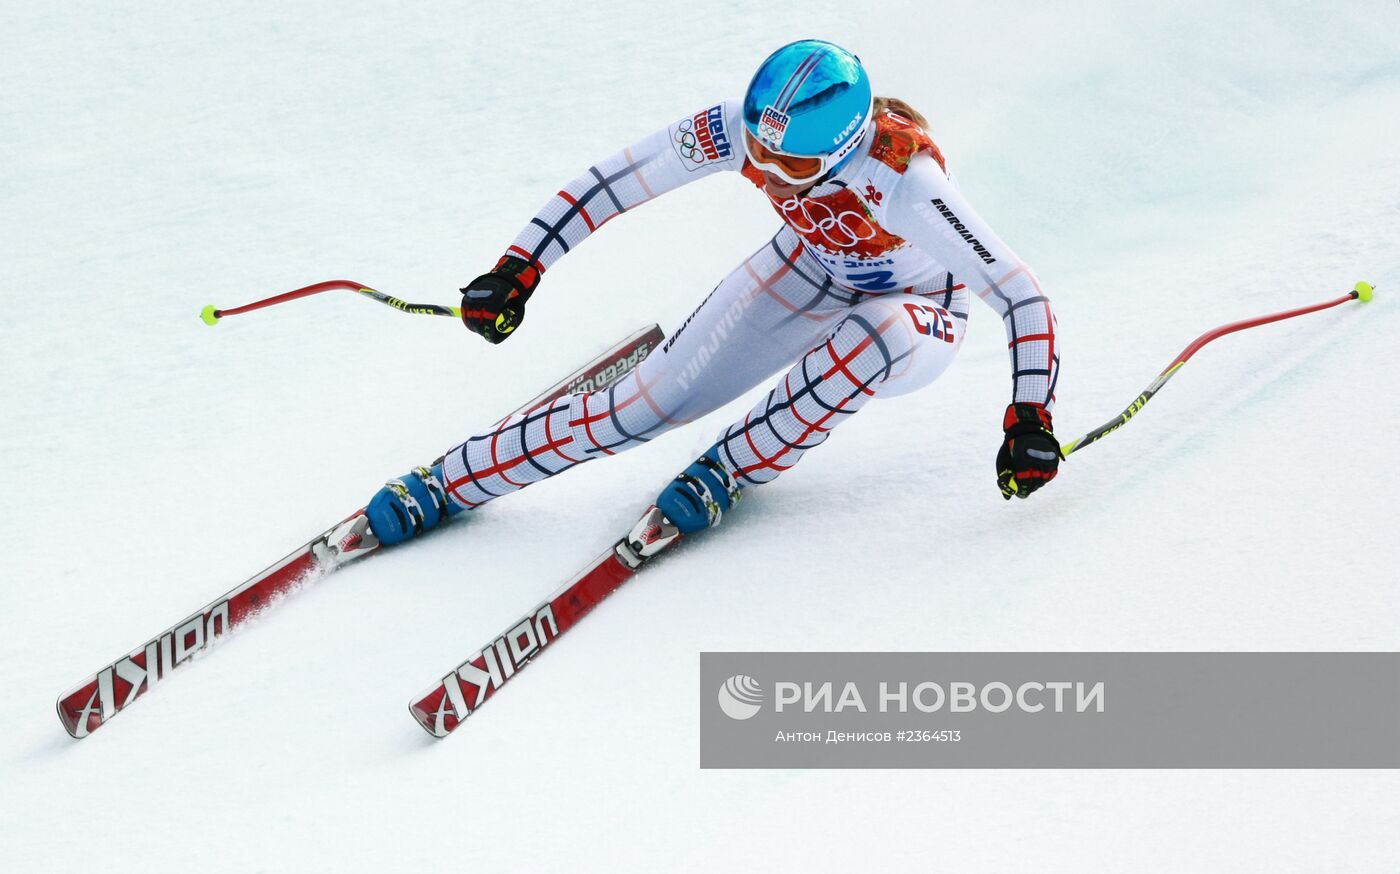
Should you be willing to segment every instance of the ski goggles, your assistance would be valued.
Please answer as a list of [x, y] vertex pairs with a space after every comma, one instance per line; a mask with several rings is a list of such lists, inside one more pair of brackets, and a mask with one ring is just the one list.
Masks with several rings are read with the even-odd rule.
[[806, 156], [794, 155], [769, 148], [759, 141], [745, 128], [743, 132], [743, 141], [746, 153], [749, 159], [756, 167], [774, 174], [791, 184], [800, 184], [815, 180], [826, 174], [835, 163], [834, 156]]
[[791, 184], [800, 184], [817, 181], [832, 171], [856, 150], [864, 140], [872, 125], [873, 101], [872, 108], [865, 113], [864, 120], [857, 132], [833, 153], [819, 156], [799, 155], [785, 152], [767, 145], [752, 134], [746, 125], [743, 130], [743, 140], [745, 151], [750, 161], [757, 167], [774, 174]]

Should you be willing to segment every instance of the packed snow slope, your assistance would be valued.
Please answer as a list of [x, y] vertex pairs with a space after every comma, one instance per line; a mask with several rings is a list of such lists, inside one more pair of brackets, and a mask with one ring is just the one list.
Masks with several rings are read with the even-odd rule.
[[[735, 772], [698, 769], [697, 654], [709, 650], [1392, 650], [1400, 646], [1396, 340], [1400, 311], [1400, 6], [1393, 2], [1222, 4], [711, 3], [669, 11], [645, 2], [413, 6], [340, 0], [219, 5], [158, 2], [7, 4], [0, 13], [0, 365], [0, 632], [0, 870], [46, 870], [566, 870], [1393, 870], [1400, 847], [1400, 778], [1392, 772], [1149, 771]], [[809, 35], [841, 41], [863, 56], [878, 87], [921, 108], [971, 201], [1037, 270], [1057, 308], [1064, 347], [1056, 426], [1070, 438], [1117, 414], [1190, 339], [1215, 324], [1339, 296], [1361, 278], [1377, 283], [1377, 300], [1233, 336], [1202, 352], [1130, 426], [1065, 463], [1060, 478], [1031, 501], [1003, 503], [992, 472], [1010, 380], [1001, 325], [979, 305], [961, 358], [939, 383], [914, 396], [872, 405], [714, 532], [625, 587], [459, 733], [437, 744], [411, 722], [404, 703], [611, 542], [661, 486], [754, 397], [639, 450], [534, 487], [413, 546], [372, 558], [296, 595], [80, 744], [65, 736], [52, 712], [57, 694], [362, 504], [383, 480], [429, 460], [632, 328], [655, 320], [668, 330], [776, 226], [770, 207], [739, 177], [705, 180], [613, 223], [549, 272], [517, 337], [491, 348], [449, 321], [406, 316], [346, 295], [307, 300], [206, 328], [196, 314], [329, 278], [353, 278], [407, 299], [450, 303], [566, 178], [641, 135], [744, 88], [751, 70], [777, 44]]]

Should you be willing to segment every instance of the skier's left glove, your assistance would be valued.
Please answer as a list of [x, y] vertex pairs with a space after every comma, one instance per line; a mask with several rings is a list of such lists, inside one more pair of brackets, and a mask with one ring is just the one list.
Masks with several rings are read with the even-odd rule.
[[519, 325], [523, 319], [526, 304], [539, 282], [540, 270], [534, 265], [514, 256], [507, 255], [502, 257], [493, 270], [476, 278], [463, 289], [462, 319], [467, 328], [494, 344], [504, 341]]
[[1003, 423], [1005, 438], [996, 460], [998, 485], [1005, 499], [1009, 500], [1013, 495], [1024, 499], [1055, 477], [1062, 454], [1061, 448], [1053, 433], [1051, 415], [1042, 405], [1033, 403], [1014, 403], [1007, 407]]

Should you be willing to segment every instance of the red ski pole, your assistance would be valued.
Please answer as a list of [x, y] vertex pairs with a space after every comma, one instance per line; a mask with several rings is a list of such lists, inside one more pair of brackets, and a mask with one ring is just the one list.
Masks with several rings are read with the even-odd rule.
[[240, 306], [226, 309], [219, 309], [210, 304], [201, 310], [201, 319], [207, 324], [213, 326], [224, 317], [243, 313], [331, 290], [349, 290], [407, 313], [461, 317], [460, 308], [430, 304], [418, 304], [410, 303], [367, 287], [360, 283], [347, 280], [329, 280]]
[[1231, 323], [1206, 332], [1189, 344], [1119, 416], [1079, 438], [1063, 445], [1061, 454], [1065, 457], [1113, 432], [1131, 420], [1143, 407], [1196, 352], [1217, 338], [1239, 331], [1335, 307], [1353, 300], [1369, 302], [1373, 295], [1373, 287], [1365, 282], [1358, 282], [1352, 291], [1334, 300], [1251, 319]]

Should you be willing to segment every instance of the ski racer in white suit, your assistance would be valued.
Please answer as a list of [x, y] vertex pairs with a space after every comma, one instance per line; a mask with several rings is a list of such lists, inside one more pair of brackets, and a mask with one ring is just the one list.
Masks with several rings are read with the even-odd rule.
[[551, 198], [511, 243], [495, 268], [464, 288], [463, 320], [492, 343], [509, 338], [546, 270], [609, 220], [683, 184], [723, 171], [739, 172], [762, 191], [784, 223], [776, 234], [729, 274], [659, 348], [620, 381], [604, 390], [571, 395], [466, 439], [435, 464], [391, 483], [370, 502], [371, 527], [384, 544], [398, 542], [460, 510], [475, 507], [587, 460], [620, 452], [704, 415], [780, 371], [772, 390], [665, 489], [656, 503], [683, 533], [716, 524], [745, 488], [774, 479], [871, 399], [902, 395], [929, 384], [949, 365], [965, 334], [970, 296], [980, 297], [1004, 320], [1012, 369], [1012, 397], [1003, 421], [1005, 437], [997, 459], [997, 479], [1004, 496], [1026, 497], [1054, 477], [1061, 454], [1051, 419], [1059, 360], [1054, 314], [1034, 274], [973, 210], [950, 179], [944, 159], [913, 109], [897, 99], [874, 98], [858, 58], [831, 43], [807, 40], [783, 47], [762, 64], [744, 98], [705, 107], [588, 168]]

